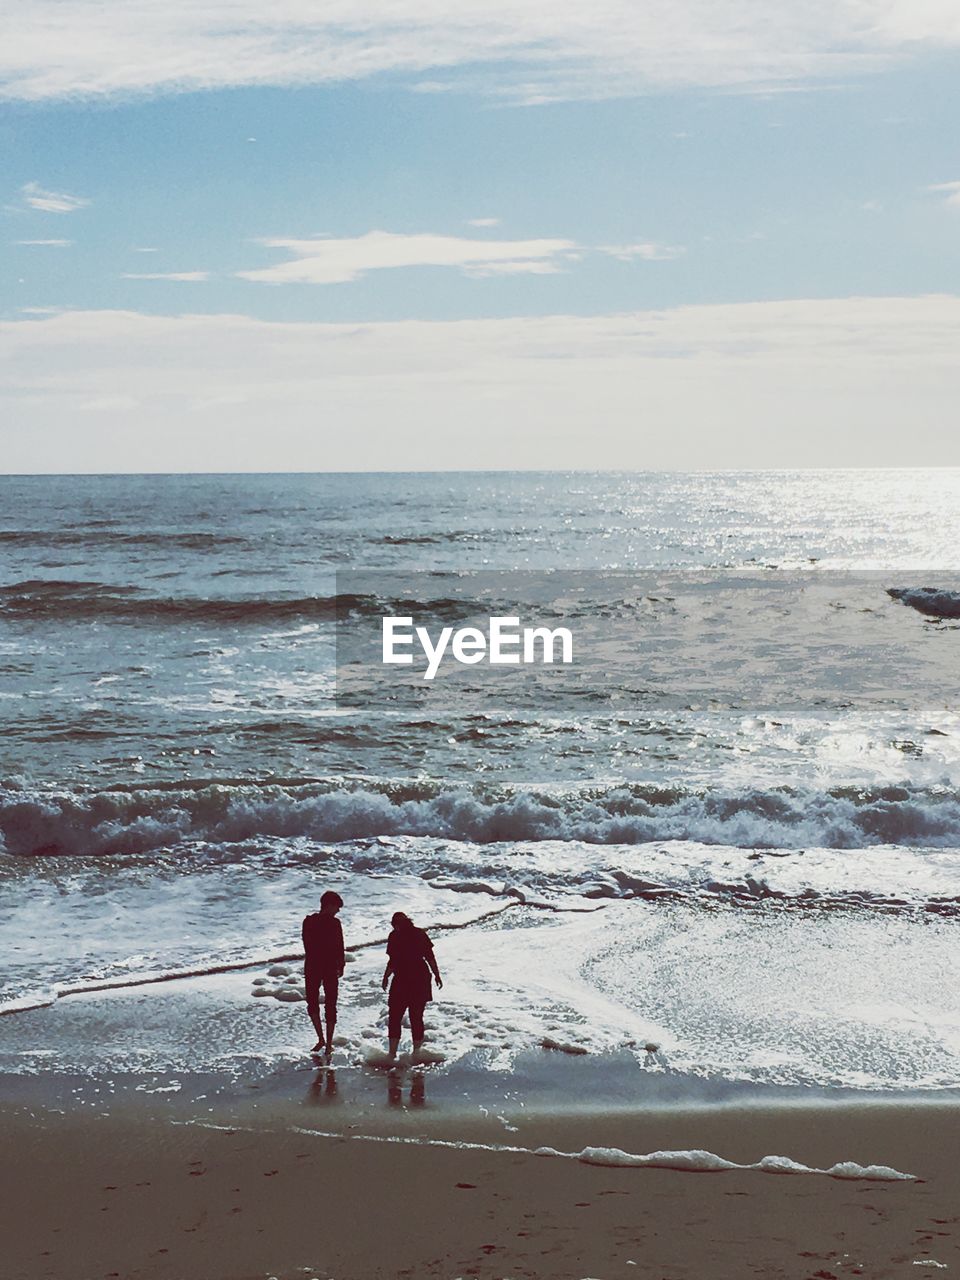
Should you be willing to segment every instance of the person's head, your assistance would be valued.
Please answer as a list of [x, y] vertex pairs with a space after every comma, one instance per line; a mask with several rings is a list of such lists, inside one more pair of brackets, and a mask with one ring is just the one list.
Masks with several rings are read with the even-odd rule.
[[403, 912], [397, 912], [392, 915], [391, 921], [392, 927], [399, 930], [414, 928], [413, 923], [409, 917]]
[[334, 891], [327, 890], [321, 897], [320, 902], [321, 910], [335, 915], [343, 906], [343, 901], [339, 894]]

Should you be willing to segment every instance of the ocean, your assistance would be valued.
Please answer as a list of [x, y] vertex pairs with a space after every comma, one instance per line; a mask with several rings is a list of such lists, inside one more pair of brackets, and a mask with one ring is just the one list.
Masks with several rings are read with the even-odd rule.
[[[648, 1096], [750, 1088], [912, 1093], [960, 1088], [960, 571], [960, 470], [917, 469], [696, 474], [558, 473], [0, 477], [0, 1010], [0, 1070], [101, 1070], [284, 1069], [301, 1058], [310, 1036], [293, 973], [268, 976], [269, 964], [298, 950], [300, 920], [328, 886], [343, 894], [349, 965], [339, 1052], [359, 1069], [384, 1032], [378, 970], [390, 913], [401, 908], [433, 933], [447, 981], [431, 1027], [438, 1062], [503, 1072], [543, 1046], [634, 1064]], [[590, 688], [478, 683], [465, 695], [403, 702], [382, 685], [360, 700], [337, 696], [338, 580], [373, 571], [397, 593], [351, 597], [350, 612], [375, 616], [409, 597], [408, 584], [457, 579], [464, 594], [487, 574], [577, 575], [577, 614], [619, 645]], [[105, 1020], [95, 1044], [61, 1033], [74, 995], [107, 986], [121, 999], [149, 981], [153, 1012], [131, 1038], [128, 1016]], [[228, 1009], [214, 984], [197, 1035], [174, 1042], [159, 1010], [181, 975], [212, 979], [225, 970], [249, 986]]]

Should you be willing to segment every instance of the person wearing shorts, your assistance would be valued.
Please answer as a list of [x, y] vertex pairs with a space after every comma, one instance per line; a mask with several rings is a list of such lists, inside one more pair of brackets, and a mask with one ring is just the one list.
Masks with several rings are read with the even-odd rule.
[[[344, 971], [345, 956], [342, 926], [336, 917], [343, 904], [342, 898], [335, 891], [327, 891], [321, 896], [320, 911], [306, 916], [303, 921], [302, 934], [305, 955], [304, 970], [307, 1011], [317, 1036], [317, 1042], [311, 1052], [325, 1052], [328, 1056], [332, 1054], [334, 1032], [336, 1024], [339, 980]], [[324, 996], [324, 1022], [320, 1015], [320, 991], [322, 987]]]

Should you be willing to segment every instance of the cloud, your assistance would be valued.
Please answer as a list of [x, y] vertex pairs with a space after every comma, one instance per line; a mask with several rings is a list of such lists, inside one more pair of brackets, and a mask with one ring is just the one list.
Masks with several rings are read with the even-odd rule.
[[26, 207], [43, 212], [64, 214], [73, 212], [90, 204], [88, 199], [66, 193], [56, 192], [44, 189], [35, 182], [29, 182], [20, 188], [21, 199]]
[[131, 311], [71, 312], [0, 321], [0, 420], [7, 424], [2, 466], [7, 470], [300, 470], [477, 467], [704, 468], [811, 465], [838, 466], [960, 464], [960, 439], [950, 424], [960, 391], [956, 346], [960, 296], [814, 299], [688, 307], [583, 317], [564, 315], [488, 320], [346, 324], [263, 321], [240, 315], [151, 316]]
[[68, 239], [24, 239], [11, 242], [17, 246], [32, 247], [54, 247], [63, 248], [72, 246], [75, 241]]
[[271, 267], [237, 272], [245, 280], [271, 284], [288, 283], [334, 284], [354, 281], [369, 271], [425, 266], [457, 268], [474, 275], [533, 273], [538, 274], [557, 272], [565, 257], [577, 249], [573, 241], [558, 239], [506, 241], [473, 239], [424, 233], [407, 235], [373, 231], [358, 237], [341, 239], [317, 238], [303, 240], [272, 238], [259, 241], [265, 248], [285, 250], [291, 256], [290, 260]]
[[[462, 268], [464, 275], [475, 279], [514, 275], [540, 275], [557, 274], [563, 269], [555, 261], [543, 260], [525, 260], [519, 259], [514, 261], [492, 262], [466, 266]], [[566, 261], [575, 261], [579, 255], [568, 255]]]
[[945, 201], [947, 204], [960, 207], [960, 181], [954, 181], [950, 182], [929, 185], [928, 190], [939, 193], [944, 193]]
[[[611, 256], [623, 262], [672, 260], [686, 252], [682, 247], [652, 242], [644, 242], [588, 248], [568, 239], [540, 239], [512, 241], [467, 238], [432, 234], [399, 234], [377, 231], [351, 238], [316, 237], [309, 239], [266, 238], [258, 242], [267, 248], [285, 250], [292, 258], [274, 266], [237, 272], [240, 279], [269, 284], [305, 283], [330, 285], [355, 281], [370, 271], [414, 267], [454, 267], [470, 278], [557, 274], [590, 252]], [[495, 226], [496, 219], [480, 219], [469, 225]]]
[[210, 273], [206, 271], [190, 271], [184, 272], [126, 273], [122, 273], [121, 278], [128, 280], [151, 281], [200, 282], [208, 281]]
[[467, 220], [466, 225], [478, 228], [493, 228], [501, 225], [501, 219], [494, 217], [482, 217]]
[[621, 261], [627, 262], [639, 259], [646, 261], [655, 261], [672, 260], [682, 255], [685, 251], [683, 247], [666, 245], [653, 242], [644, 242], [623, 245], [603, 246], [598, 247], [600, 252], [613, 257]]
[[960, 12], [954, 0], [713, 0], [598, 0], [587, 9], [580, 0], [456, 0], [392, 0], [388, 6], [375, 0], [285, 0], [269, 7], [253, 0], [166, 0], [130, 0], [105, 6], [101, 0], [21, 0], [0, 16], [0, 97], [23, 100], [188, 91], [247, 85], [299, 85], [354, 81], [385, 74], [402, 77], [411, 87], [435, 92], [463, 86], [531, 103], [570, 98], [604, 98], [682, 87], [776, 88], [875, 70], [911, 53], [960, 45]]

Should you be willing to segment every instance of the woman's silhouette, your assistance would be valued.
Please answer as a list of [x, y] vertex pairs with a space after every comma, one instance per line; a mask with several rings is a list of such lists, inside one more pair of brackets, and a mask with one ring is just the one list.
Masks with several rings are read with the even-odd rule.
[[392, 974], [388, 1002], [388, 1041], [390, 1059], [396, 1058], [401, 1035], [403, 1014], [409, 1011], [414, 1057], [419, 1053], [424, 1039], [424, 1026], [423, 1017], [425, 1005], [432, 999], [431, 973], [440, 989], [443, 985], [431, 942], [425, 931], [416, 927], [406, 914], [397, 911], [392, 917], [391, 923], [393, 927], [387, 942], [388, 959], [382, 982], [384, 991]]

